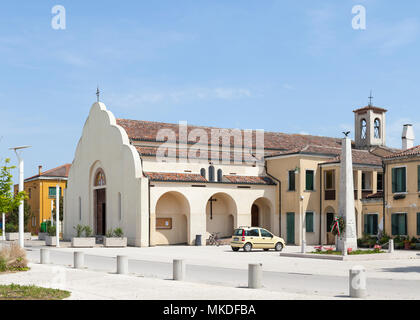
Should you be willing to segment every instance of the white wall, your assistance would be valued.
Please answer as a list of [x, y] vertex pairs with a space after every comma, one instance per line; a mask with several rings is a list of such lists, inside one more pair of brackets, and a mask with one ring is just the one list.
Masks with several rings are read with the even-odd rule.
[[[116, 125], [116, 120], [112, 113], [108, 111], [103, 103], [94, 103], [91, 108], [89, 116], [84, 126], [82, 136], [79, 141], [69, 174], [68, 185], [66, 193], [64, 224], [64, 238], [68, 239], [75, 235], [73, 227], [78, 224], [89, 225], [94, 229], [93, 212], [94, 205], [93, 200], [93, 176], [98, 168], [102, 168], [106, 176], [106, 195], [107, 229], [121, 227], [128, 238], [129, 244], [140, 246], [148, 246], [148, 215], [140, 212], [148, 212], [147, 203], [147, 180], [142, 177], [140, 157], [134, 147], [129, 144], [129, 140], [125, 130]], [[118, 193], [121, 193], [122, 211], [122, 219], [119, 221]], [[82, 219], [79, 221], [79, 196], [81, 200]]]

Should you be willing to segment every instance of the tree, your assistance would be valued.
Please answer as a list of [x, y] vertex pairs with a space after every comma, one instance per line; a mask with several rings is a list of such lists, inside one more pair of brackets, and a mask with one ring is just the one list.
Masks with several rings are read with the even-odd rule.
[[[63, 212], [64, 214], [63, 207], [63, 196], [60, 196], [59, 199], [59, 215], [60, 221], [63, 221]], [[52, 212], [53, 218], [55, 222], [56, 220], [56, 199], [54, 202], [54, 206]]]
[[22, 191], [15, 194], [12, 189], [13, 183], [12, 179], [13, 177], [10, 171], [16, 167], [14, 166], [9, 166], [10, 158], [5, 159], [5, 164], [1, 167], [0, 172], [0, 213], [11, 213], [19, 207], [21, 201], [27, 199], [26, 191]]
[[[18, 226], [19, 220], [19, 210], [17, 206], [12, 212], [8, 214], [6, 219], [8, 224], [13, 224], [14, 226]], [[31, 219], [32, 214], [30, 205], [28, 204], [26, 200], [24, 202], [24, 225], [25, 231], [26, 231], [28, 224], [30, 217]]]

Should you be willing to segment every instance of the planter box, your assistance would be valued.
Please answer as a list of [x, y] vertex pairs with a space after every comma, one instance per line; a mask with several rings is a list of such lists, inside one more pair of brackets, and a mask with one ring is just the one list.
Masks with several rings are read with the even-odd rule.
[[[9, 241], [15, 241], [19, 240], [19, 234], [18, 232], [15, 232], [11, 233], [6, 233], [6, 240]], [[24, 232], [24, 240], [31, 240], [31, 233]]]
[[44, 232], [39, 232], [38, 235], [38, 240], [45, 240], [46, 236], [48, 236], [48, 233]]
[[72, 247], [83, 248], [95, 247], [96, 243], [96, 238], [94, 237], [83, 237], [77, 238], [79, 237], [73, 237], [71, 241], [71, 243]]
[[103, 239], [103, 243], [105, 247], [126, 247], [127, 245], [127, 238], [125, 237], [121, 238], [113, 237], [104, 237]]
[[57, 243], [56, 238], [57, 240], [56, 236], [51, 236], [47, 235], [46, 237], [45, 235], [45, 242], [47, 246], [56, 246]]
[[418, 250], [420, 250], [420, 243], [416, 243], [415, 245], [415, 249]]

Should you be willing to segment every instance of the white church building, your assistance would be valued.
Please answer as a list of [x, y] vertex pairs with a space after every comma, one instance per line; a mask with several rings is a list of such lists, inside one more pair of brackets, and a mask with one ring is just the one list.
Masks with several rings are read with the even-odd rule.
[[[222, 129], [136, 120], [116, 119], [102, 102], [93, 103], [77, 146], [68, 178], [68, 185], [65, 192], [64, 239], [69, 239], [77, 234], [74, 228], [77, 224], [89, 225], [98, 236], [118, 227], [122, 228], [129, 244], [135, 246], [147, 246], [171, 244], [195, 244], [196, 236], [200, 234], [203, 245], [211, 232], [218, 232], [220, 237], [230, 237], [235, 227], [243, 226], [261, 226], [282, 237], [289, 243], [299, 244], [302, 238], [303, 223], [306, 228], [306, 240], [308, 244], [328, 243], [331, 219], [338, 211], [339, 165], [337, 161], [341, 151], [341, 139], [337, 138], [233, 129]], [[379, 192], [380, 186], [379, 180], [382, 175], [382, 156], [392, 152], [385, 144], [385, 110], [370, 105], [354, 111], [356, 132], [362, 131], [362, 140], [353, 144], [353, 168], [355, 175], [355, 197], [357, 232], [359, 237], [362, 232], [362, 197]]]

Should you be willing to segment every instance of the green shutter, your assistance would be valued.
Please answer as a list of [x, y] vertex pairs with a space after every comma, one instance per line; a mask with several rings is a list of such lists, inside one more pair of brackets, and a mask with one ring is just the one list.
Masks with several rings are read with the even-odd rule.
[[368, 221], [368, 217], [365, 213], [365, 215], [363, 215], [364, 221], [364, 233], [367, 234], [368, 234], [368, 223], [367, 219]]
[[417, 235], [420, 235], [420, 212], [418, 213], [417, 214]]
[[391, 216], [392, 218], [392, 222], [391, 220], [392, 226], [392, 235], [398, 235], [398, 215], [396, 214], [392, 214]]
[[314, 190], [314, 171], [308, 170], [306, 172], [306, 190], [310, 191]]
[[306, 232], [314, 232], [313, 229], [314, 231], [313, 224], [314, 226], [313, 216], [314, 216], [313, 212], [307, 212], [306, 215]]
[[401, 181], [402, 180], [401, 192], [405, 192], [407, 191], [406, 186], [406, 169], [405, 167], [400, 169], [402, 177]]
[[420, 192], [420, 164], [418, 167], [418, 192]]
[[396, 191], [397, 176], [396, 175], [396, 168], [392, 168], [392, 193], [395, 193]]
[[372, 225], [372, 234], [377, 235], [378, 233], [378, 215], [374, 214], [373, 216], [372, 214], [372, 220], [373, 218]]

